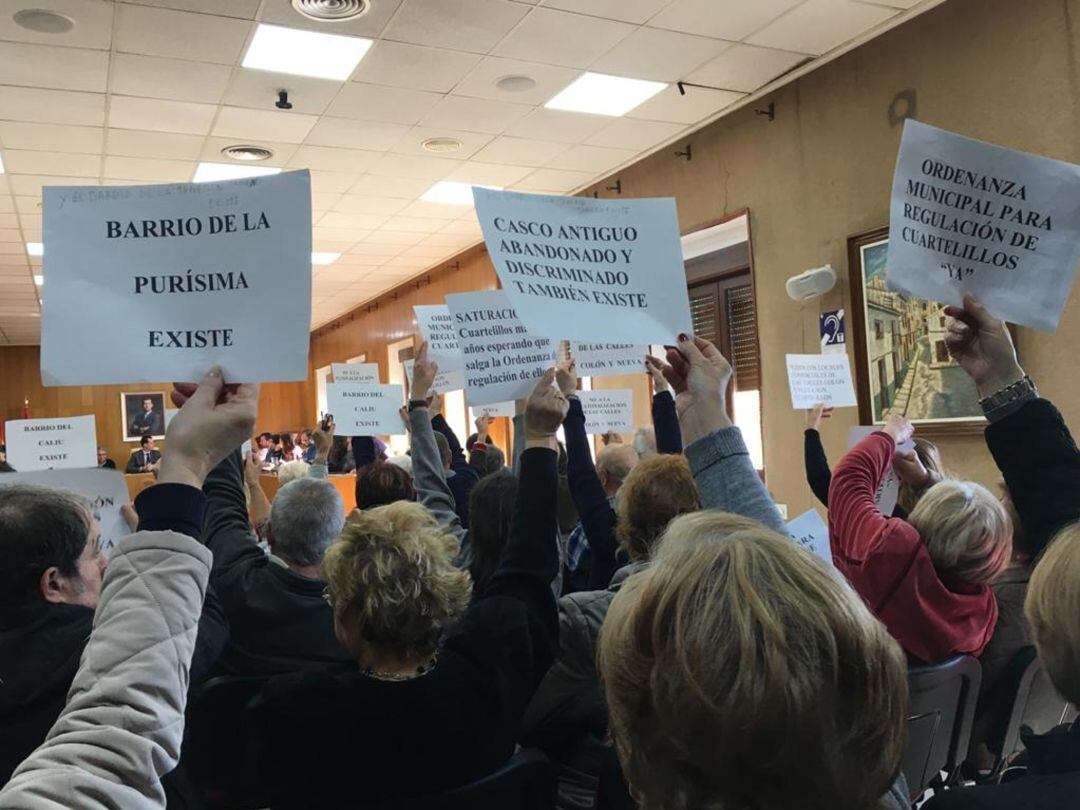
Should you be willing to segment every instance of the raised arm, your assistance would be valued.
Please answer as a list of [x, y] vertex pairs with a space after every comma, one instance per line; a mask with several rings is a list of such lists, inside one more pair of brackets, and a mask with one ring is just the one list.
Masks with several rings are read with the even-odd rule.
[[256, 453], [250, 451], [244, 459], [244, 477], [249, 503], [249, 509], [251, 516], [251, 521], [256, 527], [264, 526], [269, 520], [271, 505], [260, 482], [261, 464]]
[[319, 424], [312, 432], [312, 439], [315, 450], [315, 455], [310, 465], [309, 476], [318, 479], [326, 479], [329, 473], [328, 466], [328, 457], [333, 444], [336, 427], [332, 418], [328, 418], [325, 425]]
[[669, 385], [663, 373], [663, 364], [654, 358], [646, 357], [646, 365], [653, 384], [652, 415], [656, 441], [657, 453], [679, 455], [683, 450], [682, 438], [675, 401]]
[[201, 539], [213, 554], [213, 568], [215, 573], [228, 568], [242, 560], [263, 555], [252, 527], [245, 495], [245, 471], [239, 448], [232, 450], [207, 476], [202, 488], [207, 498], [206, 516]]
[[828, 493], [832, 475], [821, 439], [819, 430], [822, 419], [830, 418], [833, 408], [819, 404], [807, 411], [807, 421], [804, 436], [804, 459], [807, 481], [813, 493], [823, 505], [828, 506]]

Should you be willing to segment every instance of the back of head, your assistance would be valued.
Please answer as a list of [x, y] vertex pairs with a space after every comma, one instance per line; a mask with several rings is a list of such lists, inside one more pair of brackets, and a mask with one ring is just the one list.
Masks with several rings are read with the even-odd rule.
[[470, 572], [473, 581], [479, 588], [496, 570], [501, 554], [509, 535], [518, 488], [518, 478], [511, 470], [503, 469], [481, 479], [471, 490], [469, 500], [469, 548], [471, 553]]
[[87, 502], [75, 493], [22, 484], [0, 487], [0, 556], [4, 562], [0, 566], [0, 605], [11, 606], [41, 599], [41, 576], [47, 569], [56, 566], [64, 576], [75, 578], [78, 574], [78, 561], [86, 546], [91, 528], [91, 516]]
[[277, 468], [277, 472], [279, 487], [284, 485], [299, 478], [308, 477], [310, 470], [310, 465], [306, 462], [299, 460], [286, 462]]
[[988, 583], [1008, 564], [1011, 555], [1012, 535], [1011, 523], [1003, 506], [987, 489], [973, 482], [946, 480], [931, 487], [919, 500], [907, 519], [920, 533], [936, 570], [946, 580], [952, 579], [974, 584]]
[[859, 597], [813, 556], [753, 520], [709, 510], [680, 517], [671, 523], [650, 567], [629, 579], [614, 599], [601, 632], [598, 661], [606, 692], [611, 729], [628, 781], [644, 798], [643, 806], [665, 810], [700, 810], [704, 808], [754, 808], [758, 810], [870, 810], [887, 790], [899, 771], [904, 741], [908, 672], [903, 652]]
[[327, 549], [339, 536], [345, 521], [345, 509], [343, 499], [334, 485], [325, 480], [302, 477], [288, 483], [279, 489], [271, 507], [270, 520], [272, 549], [276, 555], [293, 564], [307, 566], [320, 564]]
[[1076, 624], [1080, 612], [1080, 524], [1073, 524], [1062, 531], [1052, 542], [1036, 566], [1029, 582], [1025, 603], [1025, 613], [1032, 628], [1038, 655], [1057, 691], [1073, 705], [1080, 704], [1080, 625]]
[[639, 456], [632, 446], [621, 444], [612, 444], [602, 448], [597, 454], [596, 465], [596, 472], [611, 489], [616, 489], [623, 483], [639, 461]]
[[494, 445], [488, 445], [484, 458], [485, 462], [483, 475], [490, 475], [506, 468], [506, 464], [505, 455], [501, 449]]
[[354, 510], [346, 523], [339, 542], [334, 544], [326, 554], [323, 567], [335, 615], [342, 627], [370, 645], [404, 659], [433, 653], [443, 627], [459, 618], [468, 606], [472, 587], [469, 575], [453, 566], [458, 547], [455, 538], [439, 526], [433, 515], [417, 503], [398, 502], [366, 511]]
[[445, 435], [438, 431], [434, 431], [434, 438], [439, 451], [440, 457], [445, 468], [449, 469], [452, 462], [452, 453], [447, 439]]
[[385, 461], [375, 461], [358, 472], [355, 487], [357, 508], [364, 510], [401, 501], [416, 501], [411, 475], [400, 467]]
[[616, 530], [619, 541], [632, 559], [648, 557], [654, 544], [672, 519], [682, 514], [695, 511], [700, 508], [700, 500], [696, 485], [685, 457], [680, 455], [657, 455], [641, 461], [633, 468], [619, 491], [616, 509], [618, 520]]

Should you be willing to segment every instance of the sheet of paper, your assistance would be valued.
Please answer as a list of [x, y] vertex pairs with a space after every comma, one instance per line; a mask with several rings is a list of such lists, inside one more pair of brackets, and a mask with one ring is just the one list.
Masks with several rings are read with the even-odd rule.
[[633, 405], [633, 392], [629, 390], [595, 390], [591, 391], [579, 391], [577, 395], [581, 403], [586, 420], [585, 425], [587, 433], [597, 435], [609, 432], [628, 434], [634, 432]]
[[787, 532], [796, 543], [825, 561], [830, 567], [834, 567], [829, 538], [828, 527], [821, 515], [815, 509], [811, 509], [786, 524]]
[[350, 436], [392, 435], [404, 434], [405, 430], [399, 411], [405, 403], [402, 385], [379, 385], [345, 382], [327, 384], [327, 410], [334, 418], [337, 435]]
[[675, 202], [672, 198], [619, 200], [517, 193], [473, 187], [474, 201], [489, 254], [506, 292], [522, 320], [533, 334], [559, 339], [673, 344], [679, 333], [691, 333], [692, 327]]
[[[887, 516], [891, 516], [896, 506], [899, 494], [900, 482], [893, 468], [890, 466], [875, 495], [875, 501], [880, 511]], [[848, 449], [852, 448], [870, 434], [880, 430], [880, 426], [853, 426], [849, 433]], [[909, 440], [897, 446], [897, 452], [906, 453], [914, 449], [914, 442]]]
[[808, 409], [819, 403], [839, 407], [848, 407], [857, 405], [848, 354], [787, 354], [786, 359], [789, 385], [793, 409]]
[[179, 409], [169, 408], [164, 409], [164, 424], [166, 431], [173, 418], [179, 411]]
[[505, 292], [500, 290], [447, 295], [446, 301], [454, 321], [454, 326], [463, 357], [467, 400], [473, 407], [524, 398], [534, 389], [537, 380], [553, 363], [555, 348], [551, 339], [530, 334], [517, 315]]
[[[432, 392], [444, 393], [462, 390], [465, 384], [463, 371], [459, 370], [444, 373], [440, 368], [435, 378], [432, 388]], [[415, 360], [403, 360], [403, 366], [406, 377], [410, 383], [410, 392]]]
[[470, 406], [470, 418], [471, 422], [475, 422], [476, 418], [481, 416], [514, 418], [516, 412], [516, 404], [513, 400], [474, 407]]
[[576, 362], [578, 375], [582, 377], [591, 376], [611, 376], [642, 373], [646, 372], [644, 358], [649, 352], [649, 346], [645, 344], [575, 343], [571, 342], [571, 353]]
[[437, 363], [441, 374], [463, 371], [463, 360], [453, 319], [448, 307], [444, 305], [418, 305], [413, 307], [414, 313], [422, 339], [428, 342], [428, 358]]
[[351, 382], [375, 385], [380, 384], [379, 373], [379, 367], [377, 363], [332, 363], [332, 373], [335, 382]]
[[959, 305], [965, 292], [970, 292], [999, 319], [1047, 330], [1056, 329], [1080, 262], [1080, 166], [1013, 150], [971, 139], [909, 119], [905, 124], [892, 187], [886, 281], [888, 288], [915, 297]]
[[97, 467], [95, 417], [91, 415], [43, 419], [15, 420], [6, 422], [5, 427], [8, 460], [11, 466], [20, 471], [28, 471], [73, 468], [93, 468]]
[[129, 496], [124, 477], [118, 470], [92, 468], [8, 473], [0, 474], [0, 485], [25, 484], [72, 491], [86, 498], [90, 504], [92, 513], [99, 525], [101, 534], [100, 547], [106, 558], [118, 542], [132, 532], [120, 513], [120, 507], [129, 502]]
[[222, 366], [227, 382], [306, 380], [311, 308], [311, 219], [309, 174], [306, 170], [232, 181], [124, 187], [45, 187], [43, 194], [44, 263], [41, 366], [44, 385], [84, 385], [198, 379], [214, 364]]

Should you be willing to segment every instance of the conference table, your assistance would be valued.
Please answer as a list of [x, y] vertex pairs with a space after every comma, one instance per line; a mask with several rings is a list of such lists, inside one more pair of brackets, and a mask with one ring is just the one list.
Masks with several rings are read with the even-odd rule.
[[[339, 491], [344, 502], [346, 515], [356, 507], [355, 494], [355, 484], [356, 478], [354, 474], [345, 475], [331, 475], [327, 478]], [[154, 483], [154, 477], [152, 473], [125, 474], [129, 495], [132, 501], [146, 488]], [[260, 474], [260, 484], [268, 499], [272, 502], [279, 487], [279, 482], [276, 475], [268, 474]]]

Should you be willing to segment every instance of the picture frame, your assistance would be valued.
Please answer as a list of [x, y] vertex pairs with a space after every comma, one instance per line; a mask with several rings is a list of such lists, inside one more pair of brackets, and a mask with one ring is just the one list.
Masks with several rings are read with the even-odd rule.
[[[165, 439], [166, 405], [166, 394], [160, 391], [155, 392], [120, 392], [121, 422], [124, 442], [137, 442], [147, 433], [156, 440]], [[147, 401], [151, 407], [147, 409]]]
[[848, 269], [851, 297], [851, 325], [848, 338], [855, 348], [855, 379], [861, 425], [881, 425], [895, 411], [910, 419], [920, 434], [929, 437], [982, 433], [986, 425], [975, 384], [949, 355], [944, 343], [945, 317], [942, 304], [908, 297], [884, 288], [889, 228], [884, 226], [848, 238]]

